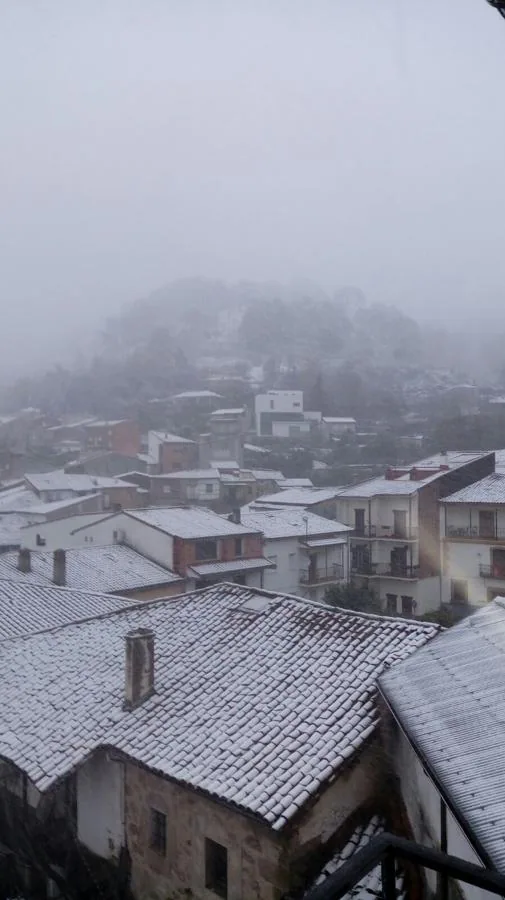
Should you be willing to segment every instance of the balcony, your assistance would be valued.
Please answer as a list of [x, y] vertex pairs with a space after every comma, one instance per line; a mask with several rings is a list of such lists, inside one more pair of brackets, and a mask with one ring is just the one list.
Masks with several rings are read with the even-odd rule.
[[344, 579], [344, 566], [337, 564], [331, 564], [326, 567], [317, 568], [301, 569], [299, 575], [300, 584], [305, 585], [316, 585], [338, 581]]
[[419, 566], [403, 565], [384, 563], [360, 563], [351, 566], [351, 574], [367, 576], [368, 577], [387, 577], [412, 580], [419, 578]]
[[479, 571], [480, 577], [494, 579], [505, 580], [505, 563], [494, 563], [487, 565], [481, 564], [479, 567]]
[[395, 531], [393, 526], [366, 525], [363, 529], [353, 531], [352, 536], [354, 539], [375, 540], [381, 539], [400, 541], [414, 541], [418, 539], [418, 528], [412, 527]]
[[488, 541], [505, 541], [505, 528], [500, 527], [494, 528], [488, 528], [480, 530], [478, 526], [463, 526], [465, 527], [446, 525], [445, 536], [460, 539]]

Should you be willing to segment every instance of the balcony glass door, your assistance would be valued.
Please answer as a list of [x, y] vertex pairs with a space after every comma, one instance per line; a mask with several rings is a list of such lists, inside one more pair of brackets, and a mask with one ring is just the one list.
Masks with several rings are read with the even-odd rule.
[[407, 512], [403, 510], [393, 510], [393, 526], [394, 536], [405, 539], [407, 538]]
[[493, 510], [479, 510], [479, 537], [494, 537], [495, 533], [495, 514]]

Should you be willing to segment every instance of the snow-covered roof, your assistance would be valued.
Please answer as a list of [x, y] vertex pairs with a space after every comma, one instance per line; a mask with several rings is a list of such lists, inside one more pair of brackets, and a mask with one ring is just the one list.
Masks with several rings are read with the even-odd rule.
[[171, 400], [190, 399], [217, 398], [221, 398], [222, 395], [212, 391], [208, 390], [194, 390], [192, 391], [188, 391], [182, 392], [172, 396]]
[[499, 504], [505, 502], [505, 472], [495, 472], [482, 479], [446, 497], [442, 502], [447, 503], [476, 503], [480, 504], [493, 503]]
[[66, 490], [77, 492], [95, 492], [98, 490], [109, 489], [128, 486], [128, 483], [118, 478], [106, 476], [93, 476], [86, 474], [73, 474], [67, 473], [63, 470], [57, 470], [38, 474], [26, 474], [25, 479], [37, 492]]
[[[174, 583], [183, 581], [176, 574], [151, 560], [126, 545], [116, 544], [107, 546], [91, 546], [66, 549], [66, 582], [68, 587], [80, 590], [97, 591], [107, 593], [128, 591]], [[14, 552], [0, 554], [0, 580], [9, 579], [24, 583], [41, 584], [52, 583], [53, 569], [53, 552], [31, 551], [31, 572], [25, 573], [18, 569], [18, 553]]]
[[180, 470], [159, 475], [150, 476], [151, 478], [160, 480], [175, 479], [183, 480], [188, 479], [200, 480], [219, 479], [220, 477], [219, 472], [213, 468], [207, 469]]
[[218, 471], [236, 471], [240, 470], [240, 466], [237, 460], [210, 460], [210, 467]]
[[322, 421], [328, 424], [356, 424], [356, 419], [352, 417], [333, 417], [323, 416]]
[[290, 488], [277, 492], [273, 494], [263, 495], [254, 502], [263, 505], [267, 504], [275, 506], [280, 505], [309, 506], [315, 504], [332, 500], [336, 498], [341, 488], [335, 487], [322, 488], [308, 487], [306, 488]]
[[[409, 495], [414, 494], [426, 485], [447, 474], [450, 470], [488, 456], [490, 452], [447, 451], [449, 452], [437, 454], [409, 465], [391, 469], [391, 477], [381, 476], [359, 483], [340, 488], [338, 493], [342, 497], [349, 497], [366, 498], [383, 495]], [[417, 476], [411, 479], [411, 473]]]
[[262, 532], [267, 540], [279, 538], [296, 537], [296, 538], [319, 537], [349, 533], [352, 529], [340, 523], [306, 511], [301, 507], [291, 507], [284, 509], [264, 509], [258, 508], [252, 503], [241, 508], [241, 520], [243, 525]]
[[19, 546], [21, 543], [21, 529], [32, 523], [34, 518], [29, 515], [14, 513], [2, 513], [0, 515], [0, 547], [8, 547]]
[[156, 431], [149, 432], [161, 443], [176, 443], [193, 444], [196, 442], [191, 439], [178, 435], [167, 432], [155, 430]]
[[[134, 608], [73, 625], [45, 634], [4, 643], [0, 657], [0, 755], [14, 762], [43, 792], [100, 746], [107, 745], [159, 773], [253, 814], [274, 829], [281, 829], [313, 795], [326, 786], [374, 732], [379, 718], [375, 700], [375, 680], [385, 666], [403, 659], [435, 635], [437, 626], [400, 618], [379, 617], [343, 611], [296, 598], [227, 584], [166, 600], [138, 604]], [[125, 637], [131, 629], [150, 628], [155, 634], [155, 693], [134, 711], [123, 710]]]
[[256, 480], [261, 481], [272, 481], [277, 482], [284, 481], [284, 477], [281, 471], [277, 470], [261, 469], [252, 469], [251, 472]]
[[[384, 495], [401, 495], [405, 496], [417, 493], [421, 487], [427, 483], [427, 479], [415, 481], [402, 478], [386, 479], [383, 475], [369, 480], [338, 489], [338, 497], [344, 498], [348, 497], [355, 498], [366, 498]], [[437, 473], [435, 477], [438, 477], [440, 473]]]
[[505, 874], [505, 843], [503, 839], [505, 824], [505, 784], [501, 751], [505, 738], [505, 598], [498, 598], [459, 624], [440, 634], [435, 641], [412, 658], [384, 674], [380, 682], [380, 687], [411, 741], [418, 750], [424, 767], [438, 783], [467, 832], [471, 833], [497, 869]]
[[[366, 846], [375, 838], [381, 835], [386, 829], [386, 824], [384, 819], [380, 814], [366, 816], [356, 826], [343, 846], [339, 848], [325, 865], [312, 887], [319, 885]], [[381, 866], [377, 865], [356, 885], [347, 894], [343, 895], [342, 900], [382, 900], [383, 896], [382, 885]], [[400, 900], [405, 897], [403, 870], [397, 866], [396, 871], [396, 897]]]
[[176, 537], [192, 540], [213, 537], [237, 536], [251, 533], [254, 529], [231, 522], [227, 519], [203, 507], [175, 506], [171, 507], [156, 507], [141, 509], [134, 509], [126, 511], [127, 515], [157, 529]]
[[215, 410], [211, 413], [211, 417], [216, 417], [237, 416], [242, 415], [246, 412], [244, 407], [239, 408], [223, 408]]
[[314, 488], [313, 483], [310, 478], [286, 478], [282, 477], [279, 480], [279, 487], [284, 490], [292, 488]]
[[249, 558], [247, 559], [238, 559], [222, 562], [219, 561], [200, 564], [191, 566], [191, 571], [195, 573], [199, 576], [206, 576], [210, 575], [232, 573], [270, 568], [274, 568], [274, 565], [269, 560], [262, 558]]
[[[0, 641], [4, 652], [5, 642], [20, 637], [54, 629], [68, 624], [132, 607], [135, 603], [122, 597], [103, 593], [63, 588], [40, 584], [23, 583], [9, 580], [0, 580]], [[30, 669], [26, 668], [23, 673], [19, 671], [19, 677], [28, 677]]]

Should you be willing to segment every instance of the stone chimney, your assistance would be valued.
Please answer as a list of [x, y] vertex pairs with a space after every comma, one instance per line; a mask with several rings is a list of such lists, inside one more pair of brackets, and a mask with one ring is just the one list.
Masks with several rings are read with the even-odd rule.
[[66, 586], [66, 554], [64, 549], [55, 549], [53, 556], [53, 583], [58, 586]]
[[18, 563], [17, 567], [20, 572], [25, 573], [31, 573], [31, 554], [30, 549], [26, 548], [20, 548], [18, 556]]
[[241, 511], [239, 507], [233, 509], [231, 513], [229, 514], [228, 519], [231, 522], [237, 524], [241, 524]]
[[127, 710], [135, 709], [154, 693], [154, 633], [150, 629], [139, 628], [126, 634], [125, 696], [123, 708]]

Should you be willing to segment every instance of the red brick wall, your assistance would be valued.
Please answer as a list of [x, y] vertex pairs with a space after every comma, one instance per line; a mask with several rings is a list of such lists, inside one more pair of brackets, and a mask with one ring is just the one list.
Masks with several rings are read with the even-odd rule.
[[160, 447], [160, 474], [169, 473], [175, 471], [179, 471], [193, 469], [198, 466], [198, 447], [195, 443], [163, 443]]
[[88, 449], [107, 450], [112, 450], [126, 455], [130, 455], [134, 456], [140, 452], [140, 430], [138, 424], [132, 420], [127, 420], [113, 424], [106, 423], [102, 426], [95, 427], [90, 425], [86, 429], [86, 438]]

